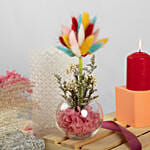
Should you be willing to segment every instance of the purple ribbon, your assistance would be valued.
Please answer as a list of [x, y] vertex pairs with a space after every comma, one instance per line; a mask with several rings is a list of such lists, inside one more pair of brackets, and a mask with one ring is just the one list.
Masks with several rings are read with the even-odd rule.
[[104, 121], [102, 125], [102, 128], [107, 129], [114, 131], [120, 132], [125, 138], [127, 141], [129, 145], [131, 150], [141, 150], [142, 148], [141, 144], [140, 142], [134, 134], [129, 131], [118, 124], [116, 122], [112, 121]]

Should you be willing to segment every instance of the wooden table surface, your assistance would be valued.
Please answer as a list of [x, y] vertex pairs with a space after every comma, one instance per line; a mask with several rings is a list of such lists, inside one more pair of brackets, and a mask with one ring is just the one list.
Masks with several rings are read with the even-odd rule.
[[[117, 150], [129, 150], [129, 148], [123, 136], [119, 133], [104, 129], [100, 129], [100, 131], [93, 137], [89, 138], [85, 140], [72, 140], [65, 137], [56, 129], [52, 129], [52, 131], [51, 135], [50, 135], [43, 137], [45, 141], [46, 150], [73, 150], [73, 149], [77, 150], [81, 149], [82, 150], [110, 150], [108, 149]], [[122, 126], [126, 128], [130, 131], [136, 135], [142, 144], [142, 149], [145, 150], [150, 150], [150, 127], [144, 128], [134, 128], [121, 124]], [[104, 121], [108, 120], [112, 120], [120, 124], [120, 123], [116, 121], [115, 117], [115, 113], [112, 113], [104, 115]]]

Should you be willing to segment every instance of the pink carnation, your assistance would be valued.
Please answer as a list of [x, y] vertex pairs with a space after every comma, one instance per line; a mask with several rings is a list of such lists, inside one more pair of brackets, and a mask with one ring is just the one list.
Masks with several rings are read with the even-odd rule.
[[76, 109], [70, 108], [68, 108], [64, 110], [61, 110], [57, 112], [57, 122], [60, 128], [61, 128], [68, 134], [70, 134], [80, 136], [85, 136], [91, 133], [97, 129], [100, 126], [101, 122], [100, 114], [96, 112], [92, 111], [92, 107], [90, 106], [85, 106], [85, 108], [83, 109], [87, 110], [87, 116], [85, 117], [82, 116], [80, 108], [78, 106], [78, 112], [74, 110]]

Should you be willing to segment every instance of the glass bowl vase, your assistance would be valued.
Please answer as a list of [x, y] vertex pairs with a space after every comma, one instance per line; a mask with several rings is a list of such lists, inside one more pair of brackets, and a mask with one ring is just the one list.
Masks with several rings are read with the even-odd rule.
[[56, 113], [56, 124], [59, 130], [64, 133], [66, 134], [66, 136], [72, 139], [80, 140], [85, 139], [94, 135], [98, 132], [102, 124], [103, 120], [103, 113], [101, 105], [99, 104], [97, 100], [94, 100], [87, 104], [80, 104], [80, 107], [78, 106], [74, 108], [65, 101], [61, 101], [59, 105], [58, 106]]

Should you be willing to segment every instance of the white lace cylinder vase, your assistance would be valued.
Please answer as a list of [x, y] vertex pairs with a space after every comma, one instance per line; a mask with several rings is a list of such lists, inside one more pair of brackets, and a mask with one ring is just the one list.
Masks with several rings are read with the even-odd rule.
[[65, 69], [72, 63], [78, 62], [76, 58], [72, 58], [55, 48], [49, 48], [51, 49], [41, 50], [32, 50], [30, 56], [30, 75], [31, 81], [33, 81], [35, 85], [33, 89], [32, 99], [38, 102], [39, 104], [40, 109], [33, 109], [32, 117], [33, 123], [33, 128], [34, 134], [41, 137], [46, 135], [50, 133], [52, 129], [52, 128], [56, 127], [56, 122], [55, 117], [57, 106], [61, 99], [60, 95], [60, 90], [57, 83], [56, 79], [53, 75], [57, 73], [60, 74], [65, 79], [69, 78], [66, 74]]

